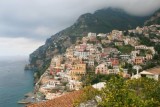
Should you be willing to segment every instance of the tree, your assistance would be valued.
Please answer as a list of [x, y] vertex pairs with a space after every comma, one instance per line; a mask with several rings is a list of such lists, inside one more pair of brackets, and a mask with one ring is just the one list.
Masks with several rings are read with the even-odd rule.
[[147, 61], [145, 65], [143, 65], [143, 70], [149, 69], [157, 66], [156, 65], [154, 62], [150, 61], [148, 61], [148, 63]]
[[123, 35], [126, 36], [129, 34], [128, 30], [127, 30], [123, 32]]
[[98, 36], [96, 37], [99, 42], [101, 42], [102, 39], [100, 39], [102, 38]]
[[132, 31], [130, 34], [131, 37], [134, 37], [134, 33]]
[[107, 82], [106, 86], [102, 91], [101, 95], [102, 99], [102, 102], [100, 102], [100, 106], [105, 107], [123, 107], [121, 106], [126, 107], [124, 106], [133, 107], [130, 105], [138, 106], [138, 99], [135, 98], [137, 97], [133, 94], [135, 93], [133, 92], [128, 89], [127, 88], [126, 83], [125, 85], [125, 80], [122, 78], [112, 78], [111, 80]]
[[92, 88], [87, 88], [79, 101], [79, 104], [88, 100], [94, 99], [96, 95], [100, 96], [102, 100], [101, 100], [97, 106], [104, 107], [159, 107], [160, 105], [160, 95], [159, 97], [160, 91], [160, 81], [156, 81], [152, 79], [146, 78], [135, 79], [131, 80], [127, 80], [121, 77], [116, 77], [112, 76], [106, 83], [106, 86], [100, 91], [93, 90]]
[[108, 65], [108, 69], [112, 69], [114, 68], [110, 65], [109, 67]]
[[112, 78], [106, 83], [106, 87], [102, 90], [101, 95], [102, 101], [100, 104], [101, 107], [155, 107], [160, 106], [160, 100], [158, 95], [156, 95], [160, 93], [160, 86], [159, 82], [156, 81], [152, 79], [145, 78], [130, 80], [125, 80], [122, 78]]
[[90, 74], [92, 73], [88, 74], [82, 77], [82, 81], [84, 86], [92, 85], [100, 82], [105, 82], [109, 80], [113, 77], [117, 77], [118, 79], [119, 75], [113, 74], [107, 74], [109, 75], [103, 74]]

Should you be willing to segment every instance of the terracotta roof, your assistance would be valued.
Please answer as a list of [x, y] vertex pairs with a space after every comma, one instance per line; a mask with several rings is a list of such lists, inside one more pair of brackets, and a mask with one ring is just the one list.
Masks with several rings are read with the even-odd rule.
[[27, 107], [73, 107], [74, 101], [79, 98], [80, 98], [80, 97], [83, 92], [84, 91], [81, 90], [72, 92], [69, 93], [54, 99], [43, 102], [32, 104], [27, 105]]
[[158, 74], [159, 76], [160, 72], [160, 67], [156, 67], [152, 68], [145, 71], [152, 73], [153, 74]]

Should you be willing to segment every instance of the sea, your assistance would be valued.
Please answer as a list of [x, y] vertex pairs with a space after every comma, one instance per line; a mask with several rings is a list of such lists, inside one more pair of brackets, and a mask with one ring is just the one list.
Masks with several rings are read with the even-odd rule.
[[24, 96], [25, 94], [32, 91], [34, 86], [33, 71], [25, 71], [24, 68], [27, 63], [28, 63], [27, 58], [19, 58], [21, 59], [13, 58], [6, 58], [6, 61], [4, 57], [2, 61], [0, 58], [0, 107], [23, 107], [26, 105], [20, 104], [19, 104], [16, 102], [20, 100], [25, 97]]

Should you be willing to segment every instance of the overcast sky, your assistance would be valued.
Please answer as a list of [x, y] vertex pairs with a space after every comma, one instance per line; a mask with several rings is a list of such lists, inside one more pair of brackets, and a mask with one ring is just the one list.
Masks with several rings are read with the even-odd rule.
[[73, 24], [76, 20], [81, 14], [90, 12], [92, 13], [96, 10], [103, 8], [111, 7], [124, 9], [127, 12], [134, 15], [142, 16], [147, 15], [152, 13], [159, 8], [160, 8], [160, 0], [0, 0], [0, 56], [28, 55], [37, 48], [44, 43], [47, 38], [61, 30]]

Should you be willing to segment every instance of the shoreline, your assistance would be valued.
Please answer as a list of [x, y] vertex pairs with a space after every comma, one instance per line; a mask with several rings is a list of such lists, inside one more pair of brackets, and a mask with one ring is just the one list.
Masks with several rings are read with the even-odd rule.
[[[17, 101], [18, 104], [25, 104], [23, 105], [37, 102], [44, 101], [37, 98], [38, 95], [37, 95], [39, 87], [39, 84], [45, 74], [46, 71], [48, 70], [46, 70], [44, 73], [44, 74], [42, 74], [40, 78], [39, 77], [38, 81], [34, 81], [34, 87], [32, 91], [25, 94], [24, 93], [24, 97], [20, 100]], [[32, 70], [33, 70], [33, 69], [32, 68]]]
[[22, 99], [16, 102], [19, 104], [23, 104], [26, 105], [24, 104], [36, 103], [37, 101], [36, 95], [37, 97], [37, 95], [32, 92], [29, 92], [25, 94], [23, 99]]

